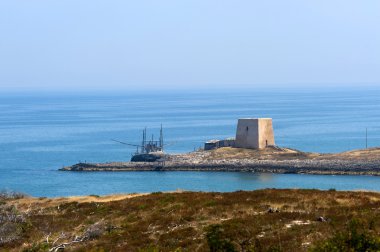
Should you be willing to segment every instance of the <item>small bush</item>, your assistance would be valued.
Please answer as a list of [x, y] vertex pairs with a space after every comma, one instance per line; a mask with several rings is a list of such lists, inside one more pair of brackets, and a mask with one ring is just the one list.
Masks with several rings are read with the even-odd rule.
[[217, 205], [217, 202], [213, 200], [208, 200], [210, 201], [206, 201], [204, 204], [205, 207], [213, 207]]
[[3, 191], [0, 191], [0, 200], [13, 199], [19, 199], [27, 197], [27, 195], [23, 193], [19, 192], [5, 190], [1, 190]]
[[376, 236], [370, 232], [370, 228], [365, 228], [364, 224], [357, 220], [353, 220], [349, 222], [347, 229], [343, 232], [339, 232], [331, 238], [318, 244], [309, 251], [314, 252], [323, 252], [327, 251], [331, 252], [350, 251], [361, 252], [380, 251], [380, 237]]
[[101, 221], [98, 222], [88, 227], [83, 236], [85, 239], [92, 240], [100, 237], [107, 229], [107, 228], [106, 224]]
[[141, 204], [143, 205], [139, 205], [138, 208], [141, 210], [143, 210], [147, 208], [148, 206], [145, 204]]
[[138, 252], [159, 252], [159, 249], [157, 247], [149, 246], [148, 247], [141, 249], [138, 250]]
[[221, 225], [211, 225], [207, 227], [206, 231], [206, 235], [207, 241], [210, 251], [211, 252], [235, 252], [236, 250], [231, 241], [225, 236], [224, 231]]
[[29, 227], [29, 223], [28, 223], [25, 215], [19, 212], [15, 206], [0, 206], [0, 246], [7, 243], [11, 243], [20, 239], [22, 235]]
[[160, 191], [156, 191], [158, 192], [153, 192], [150, 194], [155, 195], [162, 194], [162, 192]]
[[34, 243], [32, 246], [24, 249], [23, 252], [45, 252], [49, 250], [49, 247], [47, 243]]

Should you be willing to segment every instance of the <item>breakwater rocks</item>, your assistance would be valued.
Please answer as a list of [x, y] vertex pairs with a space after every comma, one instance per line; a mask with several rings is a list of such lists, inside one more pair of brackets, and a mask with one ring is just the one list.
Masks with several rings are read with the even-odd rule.
[[258, 150], [231, 148], [221, 148], [216, 150], [192, 152], [185, 154], [165, 155], [165, 162], [122, 162], [100, 163], [80, 163], [59, 169], [65, 171], [172, 171], [234, 171], [272, 173], [281, 173], [334, 174], [338, 175], [342, 174], [363, 175], [380, 175], [380, 148], [353, 151], [333, 154], [307, 153], [287, 148], [268, 148], [264, 150]]

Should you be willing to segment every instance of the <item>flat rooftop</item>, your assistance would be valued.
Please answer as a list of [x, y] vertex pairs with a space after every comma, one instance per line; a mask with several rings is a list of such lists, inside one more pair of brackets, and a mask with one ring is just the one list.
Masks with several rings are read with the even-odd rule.
[[240, 118], [237, 120], [272, 120], [272, 118]]

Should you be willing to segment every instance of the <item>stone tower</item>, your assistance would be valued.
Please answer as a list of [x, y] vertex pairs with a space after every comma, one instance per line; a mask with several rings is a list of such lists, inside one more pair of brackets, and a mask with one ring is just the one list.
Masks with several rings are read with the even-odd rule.
[[260, 118], [256, 119], [252, 118], [244, 118], [238, 120], [238, 124], [237, 128], [235, 146], [240, 148], [262, 149], [274, 144], [275, 146], [273, 127], [271, 118]]

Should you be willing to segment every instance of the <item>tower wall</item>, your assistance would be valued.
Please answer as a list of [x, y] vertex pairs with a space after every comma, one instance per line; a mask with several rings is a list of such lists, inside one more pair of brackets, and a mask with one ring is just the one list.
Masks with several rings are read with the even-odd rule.
[[260, 149], [265, 148], [268, 146], [275, 145], [274, 137], [274, 133], [273, 128], [272, 119], [262, 118], [263, 119], [259, 119], [259, 139], [258, 148]]
[[243, 148], [260, 149], [267, 147], [269, 145], [275, 145], [274, 138], [273, 127], [272, 123], [272, 119], [268, 118], [261, 118], [257, 119], [249, 118], [245, 118], [243, 119], [239, 119], [237, 128], [235, 146], [239, 148]]
[[236, 141], [235, 143], [236, 147], [241, 148], [259, 148], [258, 144], [259, 132], [259, 126], [258, 119], [239, 119], [238, 122], [237, 130], [236, 135]]

